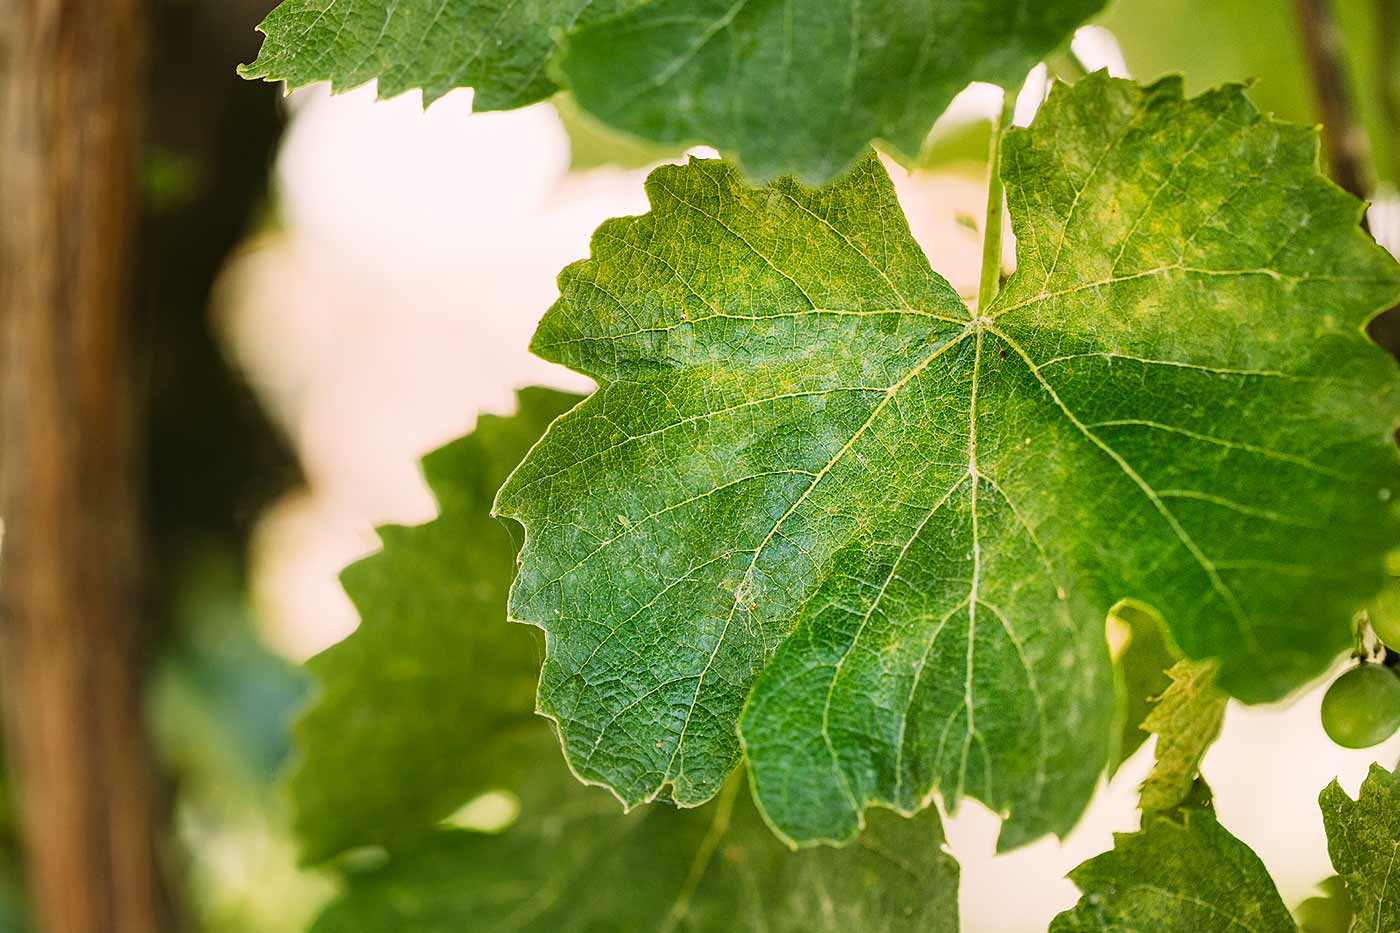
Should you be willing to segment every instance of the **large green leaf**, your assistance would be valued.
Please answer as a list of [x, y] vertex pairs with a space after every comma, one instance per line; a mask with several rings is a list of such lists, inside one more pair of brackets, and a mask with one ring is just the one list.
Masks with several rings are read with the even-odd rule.
[[474, 87], [473, 107], [478, 111], [515, 108], [548, 97], [558, 88], [545, 68], [556, 43], [552, 33], [638, 5], [639, 0], [390, 0], [285, 0], [258, 26], [266, 37], [256, 61], [239, 69], [244, 77], [283, 81], [294, 87], [324, 80], [343, 90], [377, 79], [379, 96], [387, 98], [420, 87], [427, 105], [456, 87]]
[[660, 803], [623, 815], [606, 792], [581, 786], [554, 760], [539, 763], [547, 774], [524, 800], [521, 821], [498, 836], [461, 831], [440, 832], [381, 868], [348, 878], [346, 894], [321, 917], [313, 933], [455, 933], [508, 930], [530, 933], [594, 933], [598, 931], [770, 931], [850, 933], [957, 933], [957, 864], [941, 849], [942, 835], [936, 812], [911, 821], [880, 813], [852, 847], [791, 852], [773, 837], [736, 779], [714, 803], [689, 811]]
[[1395, 879], [1394, 872], [1400, 850], [1400, 775], [1373, 764], [1356, 800], [1351, 800], [1335, 780], [1323, 790], [1320, 800], [1332, 864], [1346, 884], [1354, 913], [1352, 933], [1378, 933], [1400, 929], [1400, 879]]
[[1257, 855], [1223, 828], [1207, 810], [1185, 808], [1165, 814], [1144, 814], [1144, 827], [1139, 833], [1115, 835], [1115, 848], [1080, 865], [1069, 874], [1084, 895], [1075, 907], [1057, 916], [1050, 927], [1051, 933], [1108, 933], [1112, 931], [1152, 931], [1156, 933], [1287, 933], [1296, 927], [1274, 884]]
[[503, 623], [507, 589], [514, 572], [514, 547], [507, 529], [488, 515], [493, 491], [553, 418], [578, 401], [578, 397], [541, 388], [520, 392], [518, 413], [512, 417], [482, 416], [474, 433], [427, 456], [423, 470], [441, 511], [437, 520], [415, 527], [390, 526], [380, 529], [383, 550], [345, 569], [342, 580], [362, 619], [356, 632], [308, 662], [320, 686], [319, 696], [293, 728], [298, 760], [290, 782], [304, 858], [315, 862], [357, 845], [397, 843], [424, 832], [472, 797], [494, 786], [509, 786], [538, 763], [516, 747], [535, 738], [533, 699], [540, 647], [530, 631]]
[[1400, 297], [1400, 271], [1356, 225], [1361, 206], [1318, 175], [1314, 132], [1261, 118], [1235, 87], [1185, 102], [1174, 80], [1145, 89], [1100, 75], [1054, 90], [1032, 128], [1008, 134], [1003, 164], [1020, 266], [990, 308], [971, 313], [916, 247], [880, 163], [868, 159], [835, 185], [814, 191], [787, 180], [754, 189], [719, 161], [659, 168], [648, 181], [652, 212], [603, 224], [588, 260], [570, 267], [533, 343], [537, 353], [596, 377], [600, 389], [549, 431], [500, 492], [496, 508], [528, 529], [509, 612], [548, 632], [538, 705], [556, 721], [574, 771], [635, 803], [664, 794], [689, 805], [711, 798], [740, 758], [739, 726], [760, 804], [782, 834], [801, 842], [850, 838], [870, 801], [913, 812], [937, 789], [952, 808], [969, 793], [1007, 816], [1003, 846], [1066, 829], [1076, 820], [1113, 743], [1114, 693], [1102, 622], [1120, 597], [1155, 605], [1188, 656], [1219, 658], [1219, 684], [1244, 700], [1274, 699], [1307, 680], [1349, 643], [1351, 614], [1382, 582], [1381, 555], [1400, 531], [1387, 498], [1400, 479], [1391, 433], [1399, 406], [1396, 365], [1363, 335], [1365, 321]]
[[[612, 795], [579, 784], [560, 762], [549, 724], [532, 713], [540, 650], [535, 633], [504, 621], [514, 546], [505, 526], [489, 517], [490, 495], [548, 422], [578, 400], [575, 395], [527, 388], [513, 417], [483, 416], [474, 433], [426, 457], [423, 469], [441, 510], [437, 519], [422, 526], [381, 528], [385, 549], [347, 569], [343, 580], [363, 618], [356, 633], [310, 662], [323, 694], [295, 728], [300, 763], [291, 782], [306, 856], [314, 861], [363, 843], [384, 845], [388, 859], [367, 872], [347, 867], [346, 893], [318, 920], [317, 931], [404, 931], [722, 930], [747, 917], [755, 930], [957, 931], [957, 865], [945, 850], [937, 813], [910, 822], [886, 813], [849, 849], [793, 854], [773, 838], [736, 778], [723, 800], [689, 811], [661, 804], [623, 815]], [[521, 819], [500, 835], [444, 828], [442, 819], [479, 794], [503, 790], [518, 795]]]
[[616, 126], [661, 142], [707, 142], [737, 157], [752, 177], [767, 179], [790, 172], [812, 182], [825, 181], [849, 165], [875, 137], [905, 157], [916, 157], [933, 121], [969, 81], [985, 81], [1015, 88], [1034, 64], [1102, 6], [1105, 0], [1049, 0], [1030, 4], [1017, 0], [795, 0], [654, 0], [613, 18], [593, 22], [569, 36], [559, 68], [583, 107]]
[[[735, 154], [754, 175], [765, 178], [787, 173], [822, 182], [849, 165], [874, 138], [912, 159], [935, 120], [957, 92], [975, 80], [1018, 86], [1028, 69], [1103, 5], [1104, 0], [863, 0], [285, 0], [260, 27], [267, 37], [257, 61], [243, 69], [244, 76], [288, 81], [295, 86], [328, 79], [342, 89], [377, 79], [382, 97], [421, 87], [428, 103], [457, 86], [474, 86], [477, 110], [516, 107], [550, 95], [561, 77], [587, 111], [621, 129], [662, 144], [710, 143]], [[568, 49], [556, 72], [547, 67], [559, 35]]]

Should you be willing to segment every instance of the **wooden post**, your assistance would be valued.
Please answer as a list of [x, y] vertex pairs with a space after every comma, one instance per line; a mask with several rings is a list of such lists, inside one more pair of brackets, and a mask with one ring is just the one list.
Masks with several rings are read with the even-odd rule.
[[5, 745], [19, 801], [30, 902], [37, 927], [47, 933], [161, 933], [173, 927], [160, 867], [160, 811], [141, 701], [142, 634], [138, 435], [139, 393], [133, 378], [133, 315], [129, 295], [134, 261], [142, 28], [140, 0], [0, 0], [0, 516], [4, 522], [0, 559], [0, 695], [4, 701]]

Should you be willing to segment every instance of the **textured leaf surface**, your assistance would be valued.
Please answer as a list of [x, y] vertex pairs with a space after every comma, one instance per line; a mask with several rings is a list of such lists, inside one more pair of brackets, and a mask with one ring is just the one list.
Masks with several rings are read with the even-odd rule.
[[535, 762], [515, 751], [517, 743], [530, 740], [537, 728], [532, 711], [537, 665], [543, 649], [529, 630], [503, 623], [506, 595], [514, 570], [514, 547], [506, 527], [488, 515], [493, 492], [553, 418], [578, 401], [578, 396], [530, 388], [519, 394], [519, 411], [514, 417], [481, 416], [474, 433], [425, 457], [422, 469], [441, 510], [438, 519], [417, 527], [382, 527], [383, 550], [348, 568], [341, 578], [362, 619], [355, 632], [308, 663], [321, 688], [318, 698], [293, 728], [299, 760], [290, 782], [304, 857], [313, 862], [362, 844], [392, 844], [427, 830], [470, 798], [494, 786], [509, 786]]
[[473, 86], [477, 110], [513, 108], [548, 96], [557, 89], [549, 63], [558, 35], [566, 38], [568, 51], [560, 69], [585, 109], [612, 125], [658, 143], [713, 144], [737, 155], [753, 174], [765, 178], [791, 173], [822, 182], [848, 165], [877, 137], [912, 159], [935, 119], [958, 91], [975, 79], [1016, 87], [1030, 68], [1100, 7], [1105, 0], [934, 0], [480, 0], [285, 0], [260, 27], [267, 37], [257, 60], [242, 70], [246, 77], [285, 80], [295, 86], [328, 79], [341, 89], [378, 79], [382, 97], [421, 87], [428, 103], [455, 87]]
[[460, 831], [439, 833], [380, 870], [349, 878], [347, 893], [322, 916], [313, 933], [459, 933], [470, 930], [511, 930], [523, 933], [593, 933], [597, 931], [788, 931], [957, 933], [957, 864], [944, 851], [936, 812], [910, 820], [880, 813], [857, 841], [847, 848], [791, 852], [772, 836], [737, 778], [711, 805], [686, 811], [662, 803], [623, 815], [605, 792], [576, 784], [550, 748], [539, 768], [549, 774], [525, 797], [521, 822], [497, 836]]
[[548, 97], [558, 88], [545, 69], [555, 45], [554, 32], [634, 6], [641, 0], [284, 0], [258, 28], [267, 36], [255, 62], [239, 69], [245, 77], [284, 81], [293, 87], [329, 80], [336, 89], [346, 89], [378, 79], [378, 95], [386, 98], [421, 87], [425, 105], [458, 87], [474, 87], [473, 107], [478, 111], [515, 108]]
[[1352, 929], [1355, 933], [1378, 933], [1400, 929], [1400, 880], [1395, 871], [1400, 858], [1400, 776], [1373, 764], [1356, 800], [1351, 800], [1335, 780], [1319, 796], [1333, 868], [1345, 879], [1354, 913]]
[[969, 82], [981, 80], [1015, 88], [1031, 67], [1102, 6], [1104, 0], [965, 0], [654, 0], [607, 20], [597, 20], [568, 37], [560, 69], [582, 105], [606, 121], [644, 137], [666, 142], [706, 142], [736, 156], [753, 178], [767, 179], [790, 172], [814, 183], [827, 180], [850, 164], [873, 139], [880, 138], [906, 157], [915, 157], [934, 120]]
[[1050, 933], [1098, 933], [1102, 931], [1150, 931], [1164, 933], [1284, 933], [1297, 929], [1264, 865], [1250, 849], [1224, 829], [1208, 811], [1188, 808], [1164, 815], [1144, 814], [1144, 827], [1139, 833], [1115, 835], [1115, 848], [1084, 863], [1069, 874], [1084, 895], [1076, 906], [1054, 918]]
[[[388, 847], [387, 861], [367, 872], [350, 870], [344, 896], [325, 911], [315, 930], [361, 932], [508, 930], [560, 933], [605, 930], [813, 930], [957, 931], [958, 868], [943, 848], [942, 828], [934, 811], [910, 821], [885, 813], [848, 849], [791, 853], [766, 828], [737, 775], [722, 798], [703, 808], [684, 810], [661, 804], [623, 815], [611, 795], [579, 784], [560, 761], [549, 724], [532, 712], [541, 649], [534, 632], [505, 623], [505, 600], [515, 547], [505, 525], [489, 517], [490, 495], [549, 421], [579, 400], [575, 395], [527, 388], [513, 417], [482, 416], [474, 433], [426, 457], [423, 469], [440, 506], [440, 517], [423, 526], [383, 528], [384, 550], [346, 570], [345, 583], [363, 617], [359, 630], [311, 662], [324, 694], [295, 729], [301, 762], [293, 781], [299, 829], [312, 860], [371, 842]], [[478, 794], [504, 790], [517, 794], [522, 816], [501, 835], [444, 829], [441, 821]]]
[[1159, 697], [1143, 728], [1157, 736], [1154, 767], [1141, 788], [1140, 807], [1145, 810], [1162, 810], [1178, 805], [1190, 792], [1204, 753], [1220, 734], [1228, 697], [1214, 685], [1215, 662], [1183, 660], [1168, 670], [1172, 685]]
[[1105, 484], [1100, 514], [1118, 522], [1106, 536], [1138, 567], [1114, 567], [1139, 598], [1161, 610], [1179, 647], [1192, 657], [1218, 656], [1217, 684], [1248, 702], [1277, 698], [1317, 673], [1351, 640], [1350, 615], [1383, 581], [1381, 554], [1397, 536], [1397, 457], [1392, 435], [1400, 405], [1396, 364], [1365, 336], [1364, 324], [1398, 297], [1400, 269], [1358, 226], [1362, 206], [1319, 174], [1314, 130], [1262, 118], [1235, 86], [1182, 102], [1176, 78], [1142, 89], [1096, 75], [1045, 109], [1031, 131], [1010, 134], [1004, 164], [1021, 268], [989, 312], [1008, 346], [1029, 364], [1056, 417], [1099, 451]]
[[1398, 532], [1384, 495], [1400, 485], [1394, 441], [1396, 365], [1363, 335], [1364, 322], [1400, 294], [1395, 263], [1357, 228], [1360, 205], [1318, 176], [1314, 132], [1262, 119], [1235, 87], [1185, 102], [1175, 81], [1145, 89], [1097, 75], [1052, 94], [1032, 129], [1008, 134], [1003, 165], [1020, 254], [1019, 269], [984, 314], [971, 314], [914, 244], [880, 163], [869, 159], [835, 185], [813, 191], [788, 181], [753, 189], [718, 161], [658, 169], [648, 181], [652, 212], [601, 226], [589, 260], [570, 267], [533, 343], [538, 353], [596, 377], [601, 388], [550, 430], [500, 492], [496, 508], [528, 528], [510, 614], [549, 633], [539, 708], [557, 720], [574, 771], [635, 803], [664, 793], [687, 805], [711, 798], [739, 759], [738, 719], [760, 803], [779, 830], [797, 841], [848, 839], [870, 801], [912, 812], [936, 788], [951, 806], [970, 793], [1007, 816], [1004, 846], [1071, 826], [1113, 745], [1114, 697], [1102, 621], [1121, 597], [1159, 608], [1184, 652], [1220, 658], [1219, 684], [1250, 701], [1276, 697], [1317, 673], [1349, 640], [1351, 612], [1380, 585], [1380, 554]]

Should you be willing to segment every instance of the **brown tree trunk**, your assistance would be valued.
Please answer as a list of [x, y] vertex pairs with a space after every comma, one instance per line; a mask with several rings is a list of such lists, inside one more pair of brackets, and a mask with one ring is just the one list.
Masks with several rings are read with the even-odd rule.
[[0, 692], [4, 702], [6, 750], [17, 787], [32, 912], [45, 933], [159, 933], [172, 927], [159, 865], [159, 812], [141, 701], [139, 466], [135, 445], [139, 396], [133, 383], [130, 272], [133, 263], [141, 33], [140, 0], [0, 0], [0, 516], [4, 522], [0, 562]]

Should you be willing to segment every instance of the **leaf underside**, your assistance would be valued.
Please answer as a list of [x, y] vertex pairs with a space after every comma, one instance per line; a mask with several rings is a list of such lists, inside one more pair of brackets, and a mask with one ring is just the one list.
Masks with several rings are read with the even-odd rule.
[[1080, 865], [1069, 876], [1084, 895], [1075, 907], [1055, 917], [1049, 933], [1108, 933], [1112, 931], [1140, 930], [1158, 933], [1289, 933], [1297, 928], [1262, 862], [1247, 846], [1228, 833], [1207, 810], [1185, 808], [1163, 814], [1144, 814], [1144, 829], [1134, 834], [1115, 834], [1115, 848]]
[[869, 158], [836, 184], [814, 191], [787, 179], [756, 189], [719, 161], [659, 168], [647, 182], [652, 212], [603, 224], [588, 260], [568, 268], [532, 346], [541, 355], [597, 378], [599, 390], [551, 428], [498, 494], [497, 510], [528, 529], [509, 613], [548, 633], [538, 707], [555, 720], [573, 770], [635, 804], [664, 794], [687, 806], [712, 798], [745, 750], [759, 804], [780, 834], [797, 843], [851, 838], [870, 802], [912, 813], [937, 790], [951, 807], [970, 794], [1004, 815], [1003, 847], [1070, 828], [1114, 745], [1115, 699], [1103, 625], [1110, 606], [1127, 597], [1157, 608], [1187, 656], [1218, 658], [1220, 687], [1249, 702], [1277, 698], [1318, 673], [1349, 641], [1351, 612], [1380, 586], [1382, 552], [1400, 532], [1387, 495], [1400, 481], [1395, 449], [1396, 367], [1364, 334], [1365, 321], [1400, 296], [1396, 264], [1357, 227], [1361, 206], [1319, 175], [1315, 132], [1262, 118], [1234, 86], [1186, 101], [1175, 79], [1144, 88], [1098, 75], [1053, 91], [1032, 128], [1008, 133], [1001, 165], [1018, 246], [1019, 268], [989, 308], [971, 313], [915, 245], [881, 165]]
[[[456, 87], [472, 86], [476, 110], [510, 109], [548, 97], [562, 82], [573, 89], [583, 107], [613, 126], [663, 144], [706, 142], [730, 152], [758, 179], [789, 173], [823, 182], [850, 164], [873, 139], [883, 139], [907, 158], [916, 156], [933, 120], [968, 82], [980, 80], [1014, 87], [1035, 63], [1103, 5], [1103, 0], [929, 2], [925, 0], [538, 0], [286, 0], [260, 25], [267, 38], [256, 61], [241, 70], [245, 77], [287, 81], [292, 87], [325, 80], [345, 89], [377, 79], [384, 98], [420, 87], [427, 104]], [[555, 36], [564, 36], [565, 54], [554, 69]]]
[[1400, 928], [1400, 886], [1394, 872], [1400, 850], [1400, 776], [1374, 764], [1353, 802], [1335, 780], [1319, 795], [1333, 867], [1345, 881], [1354, 914], [1352, 933], [1380, 933]]
[[558, 70], [583, 107], [605, 121], [642, 137], [668, 143], [708, 143], [733, 156], [752, 179], [768, 180], [786, 173], [814, 183], [825, 182], [849, 166], [873, 139], [881, 139], [904, 159], [916, 158], [933, 122], [958, 92], [975, 80], [1017, 88], [1029, 69], [1104, 5], [1104, 0], [1057, 0], [1029, 4], [1016, 0], [974, 0], [960, 3], [896, 0], [654, 0], [611, 19], [594, 21], [567, 38]]

